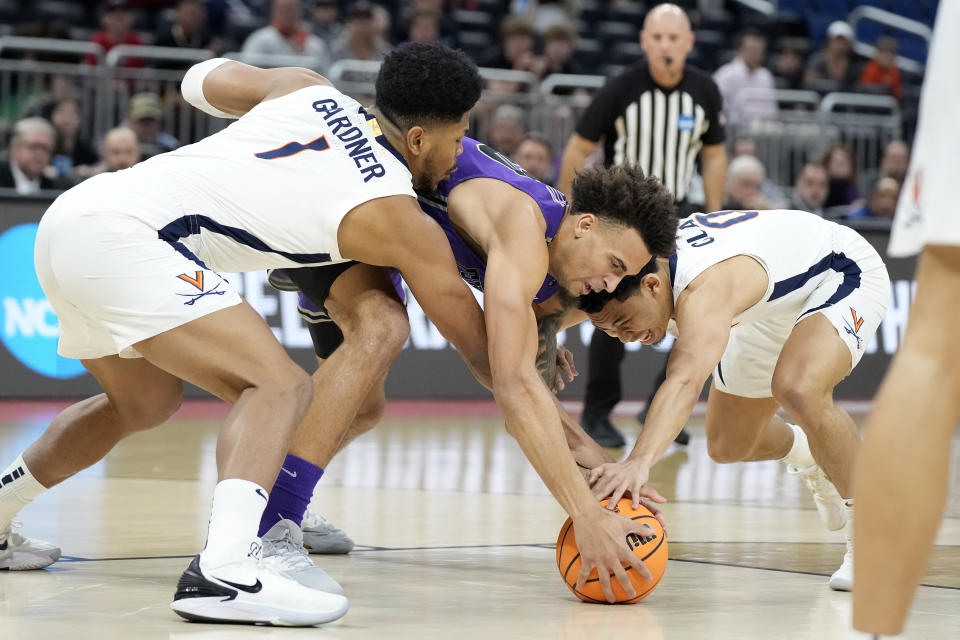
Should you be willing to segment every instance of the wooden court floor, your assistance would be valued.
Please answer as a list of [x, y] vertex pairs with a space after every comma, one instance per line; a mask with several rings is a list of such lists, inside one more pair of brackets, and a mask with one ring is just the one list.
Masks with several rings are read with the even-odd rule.
[[[21, 513], [24, 534], [60, 543], [66, 557], [47, 571], [0, 574], [0, 639], [205, 640], [296, 638], [526, 638], [563, 639], [596, 638], [751, 640], [848, 638], [851, 596], [829, 590], [826, 577], [838, 566], [844, 549], [839, 534], [824, 531], [805, 489], [776, 463], [717, 465], [708, 460], [701, 419], [693, 419], [691, 445], [671, 451], [655, 469], [650, 482], [671, 500], [666, 506], [671, 558], [664, 580], [651, 596], [637, 605], [608, 606], [579, 603], [564, 587], [554, 565], [553, 544], [564, 516], [487, 403], [442, 406], [393, 402], [385, 423], [350, 446], [326, 471], [312, 504], [352, 535], [359, 545], [349, 556], [315, 557], [345, 587], [352, 610], [337, 623], [309, 630], [188, 624], [167, 608], [178, 576], [203, 543], [210, 496], [215, 482], [214, 454], [217, 418], [225, 412], [217, 403], [189, 403], [171, 423], [123, 442], [102, 462], [46, 494]], [[960, 637], [960, 433], [953, 442], [953, 465], [948, 510], [924, 583], [915, 602], [905, 637], [932, 640]], [[60, 404], [0, 402], [0, 458], [5, 464], [40, 434]], [[637, 424], [624, 415], [616, 420], [632, 440]]]

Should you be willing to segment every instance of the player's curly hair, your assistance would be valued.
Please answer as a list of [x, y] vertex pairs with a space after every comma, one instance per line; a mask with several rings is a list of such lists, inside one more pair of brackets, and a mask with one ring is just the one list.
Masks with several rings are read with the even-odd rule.
[[406, 129], [419, 125], [447, 124], [458, 120], [476, 104], [482, 89], [482, 81], [475, 64], [464, 52], [439, 45], [411, 43], [393, 50], [383, 61], [375, 83], [376, 94], [375, 105], [378, 110], [401, 128]]
[[678, 218], [673, 196], [655, 177], [646, 177], [639, 166], [631, 165], [604, 168], [600, 167], [589, 168], [579, 173], [573, 182], [571, 213], [593, 213], [601, 220], [637, 229], [647, 248], [653, 256], [667, 257], [675, 251]]
[[626, 276], [622, 279], [613, 292], [601, 291], [592, 291], [588, 294], [577, 297], [577, 307], [589, 314], [599, 313], [608, 302], [612, 300], [623, 302], [636, 293], [639, 289], [643, 278], [648, 274], [657, 273], [659, 266], [657, 258], [653, 257], [636, 275]]

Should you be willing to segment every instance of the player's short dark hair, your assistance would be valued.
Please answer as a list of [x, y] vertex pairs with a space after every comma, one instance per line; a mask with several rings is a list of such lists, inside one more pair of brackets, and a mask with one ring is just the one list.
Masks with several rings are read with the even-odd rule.
[[673, 195], [654, 177], [644, 176], [642, 169], [635, 165], [604, 168], [596, 167], [587, 169], [579, 173], [573, 182], [571, 213], [594, 213], [600, 220], [633, 228], [641, 234], [647, 248], [653, 256], [667, 257], [675, 251], [678, 220]]
[[656, 257], [652, 257], [650, 261], [644, 266], [638, 274], [624, 277], [613, 292], [601, 291], [592, 291], [588, 294], [579, 296], [577, 300], [578, 308], [589, 314], [599, 313], [608, 302], [612, 300], [623, 302], [636, 293], [639, 289], [643, 278], [648, 274], [657, 273], [659, 266]]
[[433, 44], [410, 43], [396, 49], [385, 58], [376, 79], [375, 86], [376, 93], [375, 106], [386, 117], [405, 130], [417, 125], [426, 126], [456, 122], [476, 104], [482, 89], [482, 81], [475, 64], [464, 52]]

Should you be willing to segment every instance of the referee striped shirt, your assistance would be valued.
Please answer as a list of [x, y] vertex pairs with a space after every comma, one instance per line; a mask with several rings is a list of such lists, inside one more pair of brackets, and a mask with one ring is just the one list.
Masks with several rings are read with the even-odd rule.
[[647, 64], [643, 62], [610, 79], [597, 94], [577, 124], [576, 132], [581, 136], [596, 143], [604, 137], [605, 164], [610, 165], [639, 164], [646, 175], [657, 176], [679, 202], [685, 200], [695, 168], [696, 159], [703, 145], [721, 144], [724, 140], [724, 130], [721, 118], [722, 100], [717, 86], [709, 75], [691, 66], [685, 66], [681, 83], [670, 89], [665, 89], [656, 84], [649, 71]]

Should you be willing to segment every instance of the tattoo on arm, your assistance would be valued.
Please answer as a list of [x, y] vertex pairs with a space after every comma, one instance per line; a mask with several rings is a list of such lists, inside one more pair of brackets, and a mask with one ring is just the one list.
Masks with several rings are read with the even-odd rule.
[[557, 370], [556, 356], [557, 352], [557, 332], [566, 309], [562, 309], [555, 313], [537, 320], [538, 332], [538, 349], [536, 359], [536, 367], [547, 387], [552, 389], [555, 381]]

